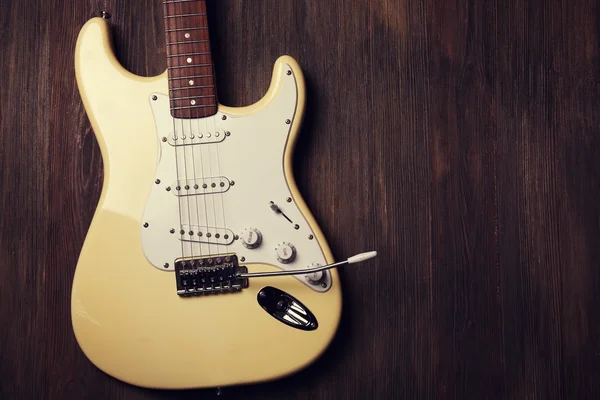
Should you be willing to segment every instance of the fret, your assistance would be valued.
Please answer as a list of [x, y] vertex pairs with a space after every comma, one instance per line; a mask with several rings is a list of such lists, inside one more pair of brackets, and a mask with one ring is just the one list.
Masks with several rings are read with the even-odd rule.
[[216, 105], [195, 105], [193, 106], [187, 106], [173, 107], [170, 109], [175, 110], [181, 110], [199, 108], [216, 107]]
[[214, 94], [210, 94], [212, 95], [195, 96], [179, 97], [173, 97], [170, 99], [173, 103], [173, 101], [182, 100], [194, 99], [211, 98], [217, 96]]
[[210, 41], [208, 40], [197, 40], [195, 41], [185, 41], [179, 42], [167, 43], [168, 46], [186, 44], [190, 44], [203, 43], [207, 43]]
[[184, 68], [201, 67], [199, 68], [206, 67], [212, 67], [212, 64], [201, 64], [193, 65], [189, 64], [191, 65], [187, 65], [175, 66], [169, 67], [171, 70]]
[[165, 19], [174, 18], [186, 17], [201, 16], [206, 16], [206, 13], [191, 13], [189, 14], [170, 15], [166, 16], [165, 15]]
[[169, 80], [174, 80], [187, 79], [204, 78], [213, 77], [213, 75], [196, 75], [194, 76], [176, 77], [169, 77]]
[[216, 92], [214, 87], [202, 87], [207, 85], [201, 85], [197, 86], [186, 86], [188, 87], [183, 86], [178, 88], [173, 88], [173, 90], [169, 90], [170, 95], [174, 98], [185, 97], [197, 98], [201, 98], [204, 96], [215, 96], [217, 92]]
[[196, 56], [209, 55], [212, 53], [208, 52], [201, 52], [199, 53], [191, 53], [177, 54], [173, 54], [167, 56], [170, 58], [184, 56]]
[[166, 0], [164, 3], [168, 74], [171, 113], [174, 118], [191, 119], [210, 117], [218, 112], [218, 104], [210, 45], [208, 24], [205, 0]]
[[190, 90], [195, 89], [206, 89], [215, 88], [215, 86], [213, 85], [202, 85], [200, 86], [187, 86], [176, 88], [170, 88], [169, 91]]
[[[203, 30], [208, 29], [208, 27], [197, 27], [193, 28], [183, 28], [167, 29], [166, 32], [168, 33], [184, 31], [188, 31]], [[193, 0], [195, 1], [197, 0]]]

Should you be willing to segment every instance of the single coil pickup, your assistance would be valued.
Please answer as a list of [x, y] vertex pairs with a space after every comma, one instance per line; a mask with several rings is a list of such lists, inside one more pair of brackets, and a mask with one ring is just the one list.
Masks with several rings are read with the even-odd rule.
[[176, 196], [190, 196], [214, 194], [227, 192], [231, 187], [231, 183], [229, 179], [225, 177], [220, 176], [218, 177], [201, 178], [182, 180], [178, 180], [177, 183], [172, 185], [173, 190], [170, 191]]
[[225, 293], [231, 293], [240, 291], [248, 286], [248, 278], [239, 278], [239, 275], [248, 271], [246, 267], [238, 265], [238, 260], [236, 255], [225, 255], [224, 256], [208, 257], [193, 259], [180, 260], [175, 263], [175, 269], [177, 292], [179, 296], [186, 297]]
[[233, 243], [235, 236], [231, 230], [224, 228], [210, 227], [194, 225], [181, 225], [180, 236], [180, 240], [184, 241], [220, 245], [229, 245]]
[[172, 146], [184, 146], [217, 143], [224, 141], [230, 134], [229, 132], [217, 129], [210, 130], [210, 128], [204, 127], [206, 123], [193, 120], [175, 120], [174, 126], [176, 127], [174, 134], [173, 132], [167, 136], [168, 143]]

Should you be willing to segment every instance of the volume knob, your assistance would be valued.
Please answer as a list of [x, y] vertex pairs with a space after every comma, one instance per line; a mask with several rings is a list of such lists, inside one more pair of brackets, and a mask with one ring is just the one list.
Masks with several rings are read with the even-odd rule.
[[244, 230], [241, 236], [243, 246], [249, 249], [254, 249], [258, 247], [262, 242], [262, 235], [259, 230], [252, 228], [248, 228]]
[[284, 264], [292, 263], [296, 257], [296, 251], [295, 247], [291, 244], [285, 242], [281, 244], [276, 248], [277, 257], [278, 261]]

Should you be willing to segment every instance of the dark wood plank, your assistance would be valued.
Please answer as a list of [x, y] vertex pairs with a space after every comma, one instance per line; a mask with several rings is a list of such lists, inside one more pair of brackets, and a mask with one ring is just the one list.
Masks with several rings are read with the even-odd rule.
[[[595, 398], [600, 391], [600, 249], [600, 116], [599, 9], [596, 1], [564, 2], [400, 0], [348, 1], [207, 0], [219, 99], [223, 104], [239, 106], [256, 102], [268, 88], [274, 61], [280, 54], [292, 54], [304, 68], [309, 90], [307, 116], [294, 163], [299, 186], [339, 258], [375, 247], [381, 254], [371, 269], [343, 269], [344, 315], [336, 340], [320, 360], [300, 373], [273, 383], [225, 389], [221, 397], [247, 399], [377, 398], [497, 398], [574, 399]], [[110, 10], [117, 56], [128, 70], [144, 76], [161, 74], [167, 66], [162, 1], [120, 0], [87, 1], [25, 0], [0, 2], [0, 270], [0, 398], [117, 399], [218, 398], [215, 390], [173, 392], [139, 389], [114, 380], [96, 369], [80, 351], [71, 332], [70, 291], [76, 261], [100, 194], [103, 176], [101, 157], [74, 83], [73, 54], [78, 29], [103, 6]]]

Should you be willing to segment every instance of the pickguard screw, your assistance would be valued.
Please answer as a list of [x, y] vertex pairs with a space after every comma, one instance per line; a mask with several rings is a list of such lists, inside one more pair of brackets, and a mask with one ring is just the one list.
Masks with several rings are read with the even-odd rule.
[[234, 235], [234, 240], [238, 240], [239, 238], [239, 236], [238, 235]]
[[167, 137], [163, 137], [162, 140], [163, 142], [167, 142], [168, 138], [167, 140]]
[[313, 238], [315, 237], [311, 234], [312, 235], [309, 235], [308, 239], [311, 240], [315, 239]]
[[242, 262], [246, 261], [245, 260], [245, 257], [241, 257], [240, 260]]
[[235, 181], [231, 181], [230, 184], [232, 186], [236, 185], [235, 184]]
[[225, 131], [225, 134], [228, 138], [231, 134], [231, 132], [227, 131], [226, 133]]
[[161, 180], [160, 182], [160, 179], [156, 179], [155, 182], [156, 184], [160, 184]]
[[293, 202], [292, 201], [292, 198], [290, 197], [289, 197], [285, 200], [289, 203]]
[[292, 71], [290, 70], [288, 70], [287, 73], [287, 75], [292, 75]]
[[222, 117], [222, 120], [226, 120], [227, 118], [226, 114], [225, 116], [224, 114]]
[[170, 232], [172, 234], [176, 233], [175, 232], [175, 229], [171, 229]]
[[295, 224], [294, 227], [297, 231], [300, 227], [298, 224]]
[[158, 98], [156, 95], [153, 95], [152, 98], [152, 100], [156, 101]]
[[291, 124], [291, 120], [289, 119], [288, 118], [285, 122], [287, 123], [285, 124], [289, 124], [287, 125]]
[[164, 266], [164, 268], [169, 268], [169, 264], [167, 263], [165, 263]]
[[171, 191], [171, 187], [167, 187], [166, 190], [167, 191]]
[[146, 228], [150, 227], [149, 226], [149, 225], [147, 222], [142, 225]]

